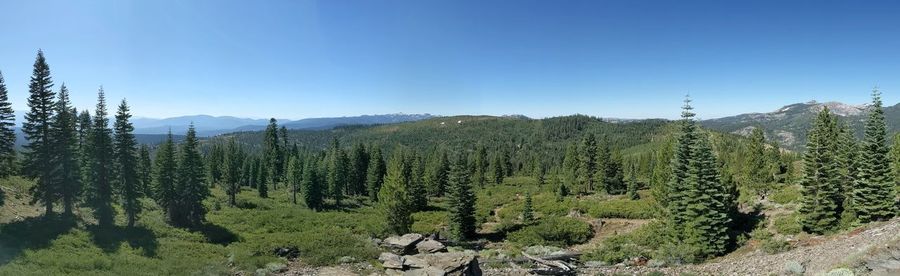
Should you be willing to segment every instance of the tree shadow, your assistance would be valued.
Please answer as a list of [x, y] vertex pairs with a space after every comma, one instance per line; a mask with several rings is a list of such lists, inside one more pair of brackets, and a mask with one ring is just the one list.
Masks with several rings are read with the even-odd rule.
[[766, 218], [765, 214], [763, 214], [760, 208], [755, 208], [747, 213], [737, 212], [734, 219], [733, 226], [729, 233], [733, 242], [729, 245], [728, 252], [735, 250], [742, 245], [735, 242], [741, 239], [738, 237], [747, 237], [756, 229], [760, 226], [760, 224], [765, 222]]
[[157, 251], [159, 245], [155, 234], [150, 230], [142, 226], [128, 227], [118, 226], [106, 227], [102, 227], [95, 225], [87, 226], [87, 231], [91, 234], [93, 242], [106, 253], [116, 252], [122, 243], [127, 242], [133, 248], [141, 248], [143, 256], [150, 257], [156, 257]]
[[48, 247], [57, 238], [63, 234], [68, 233], [76, 224], [75, 218], [69, 216], [52, 215], [48, 217], [31, 217], [1, 225], [0, 226], [0, 266], [4, 265], [8, 263], [26, 249], [40, 249]]
[[204, 223], [202, 225], [190, 228], [189, 230], [194, 231], [200, 233], [205, 237], [208, 242], [220, 245], [228, 245], [234, 242], [239, 241], [239, 236], [226, 228], [221, 226], [210, 223]]

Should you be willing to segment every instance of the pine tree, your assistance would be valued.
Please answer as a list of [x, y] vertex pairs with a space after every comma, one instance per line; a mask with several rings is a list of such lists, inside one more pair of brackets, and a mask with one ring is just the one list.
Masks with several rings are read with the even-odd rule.
[[366, 180], [368, 193], [370, 198], [373, 202], [379, 200], [377, 198], [379, 191], [383, 184], [386, 167], [381, 151], [380, 147], [372, 146], [370, 154]]
[[525, 196], [525, 200], [523, 209], [522, 218], [522, 222], [525, 224], [531, 224], [534, 220], [533, 208], [532, 203], [532, 197], [530, 192], [526, 192]]
[[4, 178], [11, 175], [15, 172], [15, 162], [16, 158], [15, 145], [16, 138], [15, 131], [15, 114], [8, 97], [8, 92], [2, 73], [0, 73], [0, 177]]
[[424, 184], [428, 193], [428, 195], [438, 197], [443, 196], [447, 185], [448, 179], [449, 164], [445, 150], [438, 150], [432, 157], [427, 166], [424, 177]]
[[748, 183], [748, 187], [755, 192], [760, 198], [764, 198], [772, 188], [773, 176], [770, 165], [768, 162], [768, 157], [765, 137], [761, 127], [755, 127], [751, 133], [750, 138], [750, 142], [748, 145], [748, 163], [745, 174], [749, 176]]
[[895, 184], [888, 157], [889, 148], [886, 139], [886, 130], [884, 114], [882, 107], [881, 94], [876, 87], [872, 93], [872, 100], [871, 111], [865, 126], [865, 130], [860, 159], [859, 176], [851, 195], [853, 204], [853, 209], [861, 223], [891, 219], [896, 214], [895, 205], [896, 197], [894, 188]]
[[138, 162], [137, 157], [137, 143], [133, 133], [134, 128], [130, 120], [131, 116], [129, 108], [126, 101], [123, 99], [118, 108], [114, 124], [115, 133], [114, 142], [114, 155], [116, 166], [115, 172], [117, 173], [116, 182], [122, 199], [123, 209], [126, 215], [128, 227], [133, 227], [142, 209], [139, 199], [142, 196], [137, 171]]
[[288, 165], [286, 172], [286, 182], [290, 185], [292, 194], [292, 203], [297, 205], [297, 194], [300, 189], [303, 173], [303, 165], [298, 156], [293, 156], [289, 158]]
[[245, 158], [243, 151], [237, 144], [233, 137], [229, 141], [224, 151], [224, 158], [221, 184], [229, 198], [229, 204], [232, 206], [236, 206], [236, 195], [240, 192], [241, 174], [242, 163]]
[[563, 163], [562, 184], [572, 186], [575, 182], [578, 169], [580, 163], [577, 156], [577, 145], [573, 143], [568, 145], [565, 154]]
[[24, 147], [25, 169], [26, 175], [36, 179], [36, 183], [30, 190], [32, 197], [32, 203], [41, 202], [45, 208], [45, 215], [52, 215], [53, 205], [59, 198], [59, 192], [52, 178], [53, 164], [52, 160], [54, 155], [53, 151], [51, 127], [55, 105], [54, 100], [55, 94], [52, 90], [53, 82], [50, 76], [50, 71], [45, 59], [43, 52], [39, 50], [33, 68], [33, 73], [29, 86], [29, 97], [27, 102], [29, 110], [26, 114], [22, 129], [28, 142]]
[[333, 138], [328, 155], [328, 168], [327, 181], [331, 198], [335, 200], [335, 205], [339, 206], [344, 196], [344, 192], [347, 181], [349, 159], [341, 148], [337, 138]]
[[323, 203], [323, 191], [322, 178], [320, 174], [317, 162], [315, 157], [310, 157], [305, 163], [305, 168], [303, 169], [302, 186], [302, 194], [304, 198], [304, 201], [308, 208], [315, 210], [321, 210]]
[[729, 228], [731, 221], [731, 200], [732, 196], [721, 183], [719, 178], [717, 160], [711, 149], [707, 138], [703, 136], [698, 139], [693, 150], [688, 177], [690, 191], [687, 207], [687, 215], [690, 219], [686, 226], [686, 243], [699, 250], [701, 257], [710, 257], [724, 253], [729, 242]]
[[857, 181], [859, 174], [859, 147], [851, 129], [849, 123], [843, 123], [839, 129], [838, 139], [837, 154], [838, 168], [842, 184], [839, 188], [839, 201], [842, 219], [843, 223], [851, 223], [856, 220], [856, 215], [853, 210], [852, 203], [852, 194], [854, 185]]
[[836, 228], [839, 218], [841, 177], [837, 165], [836, 157], [837, 146], [836, 142], [837, 132], [836, 120], [826, 106], [818, 115], [812, 129], [809, 132], [807, 140], [807, 150], [804, 157], [804, 167], [805, 173], [800, 183], [803, 187], [801, 206], [799, 210], [801, 217], [801, 224], [806, 232], [815, 233], [822, 233], [830, 231]]
[[206, 210], [202, 202], [205, 199], [210, 195], [209, 188], [205, 181], [205, 176], [202, 156], [198, 150], [198, 144], [195, 127], [191, 124], [181, 147], [176, 190], [179, 193], [177, 217], [177, 225], [194, 227], [199, 226], [205, 219]]
[[369, 165], [369, 156], [364, 145], [360, 143], [354, 146], [351, 151], [351, 155], [349, 159], [350, 163], [349, 184], [348, 190], [351, 195], [360, 195], [367, 194], [367, 172]]
[[618, 152], [609, 154], [603, 163], [603, 172], [604, 176], [602, 178], [603, 183], [605, 189], [608, 194], [621, 194], [625, 192], [627, 188], [624, 179], [624, 175], [621, 156]]
[[266, 182], [272, 184], [273, 190], [277, 189], [277, 182], [281, 179], [282, 159], [282, 151], [278, 137], [278, 130], [277, 119], [271, 118], [265, 132], [263, 154], [265, 161], [266, 175], [267, 177]]
[[115, 177], [114, 170], [114, 165], [112, 131], [109, 127], [109, 120], [107, 117], [105, 94], [101, 86], [98, 93], [98, 101], [93, 120], [93, 125], [90, 132], [90, 175], [88, 183], [88, 191], [86, 200], [87, 206], [91, 207], [100, 227], [107, 228], [113, 225], [115, 212], [112, 206], [113, 202], [113, 190], [112, 183]]
[[267, 180], [268, 178], [266, 173], [270, 171], [266, 167], [266, 160], [263, 156], [263, 158], [259, 158], [255, 159], [255, 168], [254, 173], [256, 177], [256, 186], [258, 194], [260, 198], [268, 198], [268, 187]]
[[225, 150], [222, 145], [218, 144], [214, 144], [209, 151], [208, 155], [206, 156], [207, 162], [205, 162], [207, 165], [207, 173], [206, 178], [210, 187], [212, 187], [220, 183], [222, 180], [225, 158]]
[[54, 155], [51, 160], [53, 166], [51, 171], [53, 186], [56, 187], [59, 194], [62, 199], [64, 208], [64, 214], [70, 217], [73, 213], [74, 206], [77, 201], [82, 189], [79, 164], [78, 141], [76, 126], [76, 114], [70, 103], [68, 90], [64, 83], [60, 88], [54, 116], [51, 123], [51, 144]]
[[665, 203], [667, 213], [667, 217], [671, 220], [671, 226], [676, 230], [684, 229], [686, 224], [690, 221], [687, 211], [689, 200], [691, 186], [689, 181], [690, 171], [690, 164], [693, 157], [693, 151], [698, 138], [697, 129], [689, 99], [686, 99], [681, 116], [680, 127], [680, 132], [677, 136], [670, 167], [671, 171], [669, 180], [664, 191], [660, 194], [665, 194], [667, 199]]
[[178, 166], [176, 158], [176, 150], [171, 131], [169, 131], [166, 141], [159, 147], [155, 161], [154, 186], [154, 199], [163, 210], [169, 223], [176, 223], [176, 216], [177, 202], [179, 194], [176, 189], [177, 183], [177, 172]]
[[476, 223], [475, 214], [475, 206], [476, 196], [473, 190], [472, 184], [469, 178], [465, 158], [458, 156], [450, 169], [448, 177], [448, 200], [450, 203], [450, 213], [449, 218], [451, 231], [451, 235], [458, 240], [467, 240], [473, 238], [475, 234]]
[[139, 151], [138, 162], [138, 181], [140, 184], [140, 190], [143, 195], [148, 195], [148, 196], [152, 194], [152, 178], [153, 170], [152, 163], [149, 146], [142, 144]]
[[582, 139], [581, 143], [578, 147], [578, 164], [576, 167], [576, 179], [578, 188], [581, 193], [585, 194], [593, 192], [598, 168], [598, 150], [595, 136], [591, 132]]
[[487, 171], [489, 163], [486, 150], [483, 144], [479, 143], [476, 148], [474, 159], [473, 182], [479, 187], [484, 188], [486, 182], [487, 176]]
[[79, 141], [78, 148], [80, 171], [80, 180], [83, 186], [90, 184], [93, 178], [93, 168], [92, 166], [93, 150], [91, 146], [92, 140], [93, 120], [92, 119], [89, 112], [85, 110], [80, 113], [78, 117], [78, 137]]
[[410, 197], [411, 209], [412, 212], [421, 211], [427, 208], [427, 204], [428, 200], [427, 195], [427, 190], [425, 186], [425, 163], [421, 155], [412, 152], [408, 157], [407, 163], [412, 167], [412, 174], [409, 183], [406, 185], [407, 189], [407, 193]]
[[505, 162], [501, 153], [497, 153], [493, 161], [490, 165], [491, 166], [492, 180], [496, 185], [501, 185], [505, 176], [504, 167], [503, 163]]
[[411, 215], [413, 211], [411, 197], [408, 191], [412, 176], [412, 167], [409, 161], [411, 159], [406, 157], [402, 150], [396, 150], [387, 165], [387, 170], [383, 186], [379, 192], [379, 204], [382, 215], [385, 217], [386, 223], [390, 231], [396, 234], [404, 234], [409, 232], [412, 224], [412, 219]]
[[632, 172], [628, 179], [627, 184], [627, 194], [628, 198], [632, 200], [636, 200], [640, 199], [640, 196], [638, 192], [639, 188], [639, 184], [637, 179], [636, 176], [637, 172]]

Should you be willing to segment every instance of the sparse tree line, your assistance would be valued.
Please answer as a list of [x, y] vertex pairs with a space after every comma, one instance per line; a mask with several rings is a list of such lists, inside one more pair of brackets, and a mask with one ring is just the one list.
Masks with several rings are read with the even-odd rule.
[[20, 172], [23, 176], [34, 179], [35, 184], [30, 190], [33, 202], [43, 205], [46, 217], [54, 216], [56, 204], [61, 204], [64, 216], [73, 217], [76, 207], [88, 207], [101, 229], [114, 226], [117, 211], [113, 204], [120, 204], [128, 227], [134, 226], [142, 210], [140, 199], [146, 197], [155, 199], [166, 213], [170, 223], [182, 226], [197, 226], [203, 223], [206, 211], [201, 201], [209, 196], [209, 191], [203, 180], [205, 176], [202, 156], [198, 150], [198, 142], [193, 127], [188, 132], [185, 141], [177, 149], [171, 135], [157, 152], [156, 169], [153, 169], [149, 148], [145, 145], [139, 146], [133, 133], [134, 129], [130, 121], [131, 112], [126, 100], [121, 100], [111, 127], [103, 87], [98, 90], [98, 100], [93, 116], [86, 109], [79, 112], [71, 105], [68, 88], [63, 84], [59, 86], [58, 92], [53, 90], [54, 84], [43, 51], [38, 51], [29, 85], [28, 109], [21, 127], [27, 141], [19, 159], [15, 150], [14, 114], [8, 99], [8, 91], [0, 74], [0, 167], [4, 177]]

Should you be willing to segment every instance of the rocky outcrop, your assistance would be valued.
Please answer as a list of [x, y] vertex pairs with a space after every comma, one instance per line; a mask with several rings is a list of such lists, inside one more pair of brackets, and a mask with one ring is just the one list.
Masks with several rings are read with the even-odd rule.
[[461, 276], [482, 275], [479, 263], [475, 254], [471, 252], [449, 252], [444, 244], [432, 238], [426, 238], [419, 234], [408, 234], [401, 236], [394, 236], [384, 239], [381, 245], [392, 252], [384, 252], [378, 257], [387, 275], [422, 276], [431, 276], [456, 275]]

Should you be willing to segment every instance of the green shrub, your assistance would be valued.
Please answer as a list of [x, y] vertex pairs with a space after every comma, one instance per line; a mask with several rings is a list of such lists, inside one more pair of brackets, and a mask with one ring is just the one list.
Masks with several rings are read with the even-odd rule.
[[650, 257], [650, 251], [645, 247], [637, 245], [632, 239], [632, 237], [627, 235], [618, 235], [605, 240], [601, 246], [593, 250], [587, 252], [583, 257], [586, 260], [597, 260], [612, 264], [620, 263], [626, 260], [636, 257]]
[[653, 203], [648, 199], [635, 200], [621, 199], [613, 199], [604, 201], [584, 202], [583, 207], [590, 216], [597, 218], [614, 218], [637, 219], [649, 219], [654, 217], [655, 213]]
[[781, 234], [788, 235], [794, 235], [799, 234], [802, 230], [802, 226], [799, 222], [798, 217], [795, 213], [790, 215], [780, 216], [775, 217], [773, 221], [773, 226], [776, 231]]
[[790, 203], [795, 202], [800, 198], [801, 194], [798, 186], [794, 185], [790, 185], [782, 188], [777, 191], [770, 196], [770, 200], [776, 203], [781, 204], [786, 204]]
[[413, 224], [411, 228], [412, 232], [425, 234], [436, 233], [446, 234], [444, 230], [447, 226], [449, 212], [443, 211], [426, 211], [424, 212], [418, 212], [413, 214]]
[[550, 245], [563, 247], [586, 242], [592, 237], [593, 233], [591, 225], [585, 222], [575, 219], [563, 217], [553, 217], [541, 220], [538, 224], [530, 226], [514, 232], [509, 235], [507, 239], [512, 242], [527, 246], [534, 245]]

